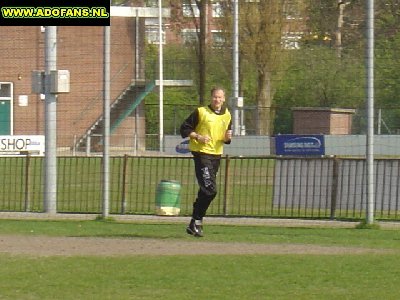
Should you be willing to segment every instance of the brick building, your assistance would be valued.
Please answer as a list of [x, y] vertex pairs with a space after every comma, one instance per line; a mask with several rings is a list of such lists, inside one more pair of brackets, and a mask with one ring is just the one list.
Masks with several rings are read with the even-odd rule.
[[[165, 44], [190, 44], [197, 40], [199, 29], [197, 28], [195, 22], [199, 27], [200, 17], [200, 12], [197, 6], [194, 2], [190, 3], [182, 1], [168, 8], [170, 11], [170, 17], [164, 18], [163, 21], [163, 40]], [[207, 43], [216, 44], [223, 41], [224, 38], [222, 32], [217, 23], [218, 18], [222, 17], [221, 1], [212, 1], [208, 4], [206, 4], [206, 33]], [[159, 22], [158, 18], [146, 18], [146, 33], [148, 43], [153, 43], [157, 44], [159, 40]], [[148, 1], [147, 5], [154, 8], [158, 7], [158, 0], [154, 1]], [[131, 1], [126, 5], [138, 5], [135, 1]]]
[[[104, 53], [104, 27], [58, 26], [57, 31], [57, 70], [70, 70], [70, 93], [57, 95], [57, 147], [71, 148], [78, 146], [84, 147], [88, 136], [102, 132]], [[2, 26], [0, 30], [2, 41], [0, 45], [0, 59], [2, 67], [0, 73], [1, 90], [0, 97], [0, 135], [43, 135], [45, 126], [44, 95], [32, 94], [31, 73], [35, 70], [44, 70], [45, 60], [45, 26], [6, 27]], [[145, 41], [144, 18], [137, 19], [132, 17], [112, 16], [110, 29], [111, 33], [111, 96], [111, 102], [115, 103], [111, 110], [112, 146], [123, 146], [133, 135], [135, 128], [142, 137], [145, 131], [143, 105], [137, 98], [145, 89], [147, 83], [144, 79], [144, 47]], [[132, 110], [138, 108], [136, 115]], [[140, 120], [133, 121], [136, 116]]]
[[352, 128], [352, 117], [355, 112], [355, 109], [331, 108], [305, 107], [293, 108], [293, 121], [294, 119], [293, 130], [293, 134], [314, 134], [337, 135], [346, 135], [351, 134]]

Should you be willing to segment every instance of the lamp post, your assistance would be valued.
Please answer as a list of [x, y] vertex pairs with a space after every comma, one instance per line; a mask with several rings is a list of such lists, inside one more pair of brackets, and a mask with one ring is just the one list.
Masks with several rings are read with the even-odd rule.
[[163, 113], [163, 37], [162, 32], [163, 34], [162, 25], [162, 0], [158, 0], [159, 10], [159, 149], [161, 153], [163, 151], [164, 133], [163, 128], [164, 124]]
[[51, 92], [51, 82], [50, 75], [51, 71], [56, 70], [57, 58], [57, 26], [47, 26], [45, 29], [45, 95], [45, 156], [45, 181], [44, 204], [45, 211], [50, 214], [56, 214], [57, 210], [57, 160], [56, 156], [57, 146], [57, 137], [56, 133], [57, 129], [57, 95]]
[[233, 7], [233, 15], [234, 19], [233, 24], [233, 54], [232, 52], [233, 60], [233, 71], [232, 69], [233, 75], [232, 85], [233, 97], [232, 101], [233, 111], [233, 135], [241, 135], [241, 128], [239, 120], [240, 120], [239, 113], [239, 57], [239, 28], [238, 24], [239, 16], [239, 7], [238, 0], [234, 0]]
[[373, 148], [374, 140], [374, 0], [368, 0], [367, 5], [367, 76], [367, 113], [368, 117], [367, 146], [367, 210], [366, 223], [371, 224], [374, 222], [374, 156]]
[[233, 72], [232, 86], [233, 96], [232, 94], [233, 117], [233, 131], [234, 135], [245, 135], [244, 117], [243, 104], [243, 98], [239, 96], [239, 0], [234, 0], [233, 3], [233, 48], [232, 46], [233, 52], [232, 51], [233, 61], [233, 67], [232, 74]]

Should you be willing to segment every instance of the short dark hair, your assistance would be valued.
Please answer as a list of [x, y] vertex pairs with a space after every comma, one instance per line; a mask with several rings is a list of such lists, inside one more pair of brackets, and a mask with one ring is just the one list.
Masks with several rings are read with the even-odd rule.
[[213, 96], [214, 92], [219, 90], [223, 91], [224, 95], [225, 93], [225, 89], [219, 86], [216, 86], [212, 88], [211, 91], [211, 96]]

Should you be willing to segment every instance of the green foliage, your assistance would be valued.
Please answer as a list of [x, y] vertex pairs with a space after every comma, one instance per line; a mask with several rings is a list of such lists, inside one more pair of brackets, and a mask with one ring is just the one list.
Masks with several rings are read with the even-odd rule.
[[364, 71], [363, 62], [358, 59], [351, 57], [346, 57], [338, 58], [334, 50], [323, 47], [311, 49], [303, 49], [299, 50], [294, 60], [280, 86], [275, 99], [277, 105], [288, 107], [300, 106], [321, 107], [358, 107], [364, 99]]
[[[306, 14], [306, 29], [300, 43], [301, 49], [285, 52], [278, 48], [265, 52], [273, 43], [268, 42], [270, 37], [267, 33], [271, 26], [256, 27], [259, 23], [273, 21], [274, 17], [264, 18], [270, 13], [276, 18], [276, 12], [272, 14], [272, 4], [278, 4], [278, 1], [264, 1], [247, 3], [240, 2], [240, 89], [245, 101], [246, 107], [255, 107], [257, 103], [257, 90], [260, 84], [257, 77], [257, 73], [266, 61], [274, 62], [261, 72], [272, 71], [271, 85], [273, 100], [270, 104], [276, 108], [275, 133], [289, 133], [291, 129], [290, 108], [299, 106], [351, 107], [360, 109], [359, 116], [365, 116], [363, 111], [366, 95], [365, 64], [365, 50], [366, 10], [365, 1], [358, 0], [346, 1], [342, 7], [344, 22], [341, 31], [341, 55], [339, 59], [335, 43], [337, 26], [340, 12], [337, 1], [309, 0], [311, 1], [279, 1], [283, 5], [296, 7], [289, 15]], [[398, 103], [400, 70], [398, 52], [399, 47], [400, 9], [397, 1], [376, 2], [376, 72], [375, 89], [376, 107], [389, 108], [384, 113], [384, 120], [393, 134], [400, 126], [400, 110], [392, 109]], [[167, 45], [164, 49], [165, 79], [193, 79], [195, 85], [191, 88], [181, 88], [170, 91], [165, 89], [165, 132], [175, 133], [177, 124], [190, 109], [183, 108], [181, 114], [177, 113], [183, 105], [196, 106], [199, 100], [198, 91], [199, 69], [197, 56], [193, 47]], [[227, 18], [218, 18], [218, 26], [223, 26], [227, 44], [217, 48], [207, 48], [207, 62], [206, 91], [216, 84], [224, 86], [230, 95], [232, 67], [232, 26], [231, 1], [222, 2]], [[147, 130], [149, 134], [158, 134], [158, 95], [153, 95], [145, 101], [152, 106], [146, 107]], [[148, 45], [146, 71], [148, 78], [156, 79], [158, 70], [158, 45]], [[247, 128], [256, 127], [256, 117], [252, 114], [245, 117]], [[357, 119], [353, 123], [361, 128], [365, 128], [363, 119]], [[271, 53], [276, 50], [274, 58], [269, 60]], [[169, 104], [180, 108], [168, 108]], [[173, 29], [180, 32], [179, 26]], [[271, 30], [276, 34], [280, 30]], [[283, 59], [288, 53], [289, 59]], [[356, 133], [362, 133], [360, 128]]]
[[[177, 116], [177, 111], [181, 111], [183, 107], [190, 107], [198, 103], [196, 92], [196, 85], [192, 87], [184, 87], [180, 88], [174, 87], [165, 87], [163, 95], [164, 104], [163, 109], [164, 113], [163, 118], [165, 122], [164, 127], [165, 134], [174, 134], [177, 127], [183, 120], [181, 115]], [[179, 47], [176, 45], [170, 45], [164, 48], [163, 71], [163, 76], [165, 80], [192, 80], [194, 77], [195, 64], [191, 53], [184, 47]], [[156, 135], [159, 131], [159, 95], [157, 91], [147, 96], [145, 100], [146, 108], [146, 133]], [[159, 54], [157, 45], [149, 44], [146, 50], [146, 77], [150, 80], [154, 80], [159, 78], [158, 70], [159, 62]], [[186, 113], [188, 109], [183, 109]]]
[[110, 222], [112, 223], [116, 221], [115, 218], [111, 217], [105, 217], [101, 215], [97, 215], [99, 216], [96, 216], [95, 220], [97, 221], [104, 222]]
[[307, 11], [307, 15], [309, 16], [308, 20], [308, 24], [307, 24], [310, 29], [310, 31], [318, 35], [323, 35], [334, 30], [337, 20], [336, 12], [337, 12], [337, 1], [330, 1], [310, 0]]
[[398, 83], [400, 79], [400, 58], [398, 50], [400, 46], [400, 33], [397, 33], [388, 38], [383, 37], [376, 40], [375, 61], [375, 107], [382, 108], [382, 117], [386, 125], [393, 135], [400, 127], [400, 110], [398, 105], [400, 92], [400, 88]]
[[291, 133], [291, 108], [296, 107], [322, 107], [357, 108], [363, 105], [365, 97], [365, 73], [363, 61], [350, 55], [345, 55], [339, 58], [334, 50], [323, 46], [314, 46], [311, 48], [305, 47], [299, 50], [297, 50], [287, 71], [278, 88], [274, 98], [275, 104], [278, 108], [275, 123], [275, 133]]
[[363, 221], [358, 224], [357, 224], [355, 228], [358, 229], [376, 229], [374, 230], [380, 229], [380, 225], [377, 223], [376, 222], [372, 223], [367, 223], [366, 219], [365, 221], [364, 219]]
[[393, 104], [400, 93], [400, 88], [398, 84], [400, 76], [400, 58], [398, 50], [400, 46], [400, 32], [398, 34], [389, 39], [378, 39], [376, 43], [376, 48], [375, 52], [376, 60], [376, 77], [375, 75], [376, 83], [376, 102], [381, 106], [389, 106]]
[[293, 123], [292, 112], [290, 108], [284, 108], [280, 107], [282, 108], [277, 109], [274, 121], [275, 122], [274, 126], [275, 134], [289, 134], [293, 133]]
[[[193, 54], [192, 48], [173, 45], [167, 45], [164, 50], [164, 60], [163, 67], [165, 80], [169, 80], [173, 79], [180, 80], [193, 80], [194, 84], [192, 87], [164, 87], [164, 93], [163, 97], [164, 103], [163, 107], [164, 115], [164, 130], [165, 134], [177, 134], [180, 125], [183, 121], [199, 104], [199, 97], [197, 91], [198, 82], [196, 82], [198, 70], [197, 59]], [[207, 64], [208, 70], [206, 86], [208, 91], [215, 85], [226, 87], [228, 97], [229, 96], [230, 84], [230, 70], [224, 65], [227, 60], [225, 52], [221, 51], [214, 51], [211, 57]], [[157, 134], [159, 131], [159, 94], [155, 92], [146, 97], [145, 101], [146, 105], [146, 134]], [[158, 79], [158, 48], [153, 45], [148, 45], [146, 61], [147, 79]]]
[[393, 36], [398, 34], [400, 30], [400, 8], [398, 0], [389, 0], [387, 1], [376, 1], [374, 8], [376, 12], [375, 17], [375, 24], [376, 36], [379, 37], [389, 38]]

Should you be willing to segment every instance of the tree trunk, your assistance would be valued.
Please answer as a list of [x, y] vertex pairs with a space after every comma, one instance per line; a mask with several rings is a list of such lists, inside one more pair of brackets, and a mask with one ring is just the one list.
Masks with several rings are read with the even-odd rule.
[[342, 33], [343, 21], [343, 17], [344, 9], [346, 5], [344, 2], [340, 1], [338, 1], [339, 16], [338, 17], [336, 33], [336, 39], [335, 43], [337, 55], [339, 58], [342, 56]]
[[270, 136], [273, 132], [272, 115], [271, 105], [272, 107], [272, 99], [273, 97], [271, 87], [271, 76], [270, 72], [263, 70], [259, 70], [258, 73], [257, 98], [258, 118], [258, 126], [257, 131], [258, 135], [266, 135]]
[[199, 94], [200, 104], [203, 105], [205, 104], [205, 100], [206, 72], [206, 55], [207, 33], [208, 35], [207, 28], [207, 11], [208, 1], [197, 1], [197, 5], [200, 11], [200, 21], [199, 44]]

